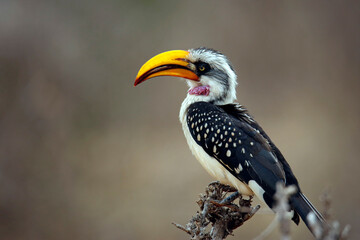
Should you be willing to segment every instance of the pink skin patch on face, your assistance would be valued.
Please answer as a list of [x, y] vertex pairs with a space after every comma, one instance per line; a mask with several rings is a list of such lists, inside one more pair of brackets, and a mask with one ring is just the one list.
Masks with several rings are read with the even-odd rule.
[[206, 85], [207, 86], [198, 86], [190, 89], [188, 92], [190, 95], [201, 95], [208, 96], [210, 92], [210, 86]]

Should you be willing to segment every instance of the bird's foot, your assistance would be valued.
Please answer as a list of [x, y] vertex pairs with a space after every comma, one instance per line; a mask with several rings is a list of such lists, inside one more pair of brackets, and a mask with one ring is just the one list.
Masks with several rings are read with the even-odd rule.
[[218, 207], [222, 207], [225, 206], [230, 208], [235, 205], [231, 203], [237, 198], [240, 197], [240, 193], [237, 191], [233, 193], [227, 197], [220, 201], [212, 200], [211, 203]]

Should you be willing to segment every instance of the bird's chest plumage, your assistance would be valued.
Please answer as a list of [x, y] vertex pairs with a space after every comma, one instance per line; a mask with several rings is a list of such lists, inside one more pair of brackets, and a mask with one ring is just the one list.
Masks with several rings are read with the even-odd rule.
[[188, 127], [186, 123], [182, 125], [186, 139], [190, 149], [195, 157], [210, 175], [214, 177], [217, 180], [224, 184], [227, 184], [232, 186], [239, 190], [241, 194], [248, 195], [254, 195], [251, 189], [245, 184], [235, 177], [223, 166], [216, 159], [205, 152], [202, 147], [198, 145], [192, 137], [190, 133], [190, 129]]
[[[202, 116], [193, 116], [191, 120], [193, 121], [189, 124], [189, 119], [185, 113], [182, 119], [182, 124], [183, 130], [189, 146], [193, 154], [200, 163], [207, 171], [207, 172], [217, 180], [224, 184], [227, 184], [232, 186], [239, 190], [241, 194], [248, 195], [254, 195], [254, 194], [247, 184], [244, 183], [234, 176], [227, 168], [229, 166], [224, 165], [218, 162], [222, 160], [217, 159], [210, 155], [204, 150], [203, 146], [199, 145], [197, 141], [205, 140], [209, 143], [209, 147], [205, 142], [205, 145], [209, 148], [211, 144], [212, 151], [217, 151], [216, 146], [222, 145], [219, 141], [225, 137], [225, 135], [220, 134], [220, 128], [215, 127], [216, 121], [216, 114], [212, 112], [202, 113]], [[224, 142], [223, 147], [227, 146], [228, 148], [229, 143]], [[228, 137], [231, 135], [231, 131], [227, 131]], [[235, 142], [231, 142], [231, 146], [235, 146]], [[233, 140], [231, 138], [230, 141], [237, 139], [233, 136]], [[194, 138], [194, 134], [196, 134], [195, 141]], [[215, 140], [215, 136], [220, 138], [216, 139]], [[210, 122], [214, 122], [211, 125]]]

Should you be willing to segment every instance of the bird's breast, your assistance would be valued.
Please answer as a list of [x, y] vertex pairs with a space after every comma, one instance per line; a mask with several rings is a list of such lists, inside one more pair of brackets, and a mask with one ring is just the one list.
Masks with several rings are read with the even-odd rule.
[[181, 121], [183, 130], [188, 144], [192, 152], [195, 157], [211, 176], [212, 176], [223, 184], [229, 185], [237, 189], [241, 194], [250, 196], [254, 195], [253, 191], [246, 184], [242, 182], [234, 176], [223, 166], [214, 158], [207, 154], [200, 145], [197, 144], [191, 135], [186, 121]]

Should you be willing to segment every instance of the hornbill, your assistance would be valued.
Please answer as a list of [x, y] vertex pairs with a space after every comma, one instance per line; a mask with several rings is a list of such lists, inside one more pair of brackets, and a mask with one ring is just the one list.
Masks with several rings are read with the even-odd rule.
[[181, 50], [168, 51], [157, 55], [145, 63], [139, 71], [135, 81], [135, 86], [150, 78], [161, 76], [172, 76], [185, 78], [190, 88], [181, 106], [179, 117], [188, 144], [193, 154], [210, 175], [214, 177], [222, 183], [230, 185], [236, 188], [240, 194], [251, 196], [255, 195], [266, 203], [270, 208], [274, 207], [274, 195], [276, 191], [276, 185], [279, 181], [286, 186], [295, 185], [297, 190], [288, 200], [293, 213], [292, 220], [298, 225], [300, 220], [299, 215], [311, 231], [310, 221], [315, 221], [321, 225], [325, 224], [325, 220], [301, 191], [298, 182], [285, 158], [269, 137], [243, 106], [235, 103], [236, 95], [237, 76], [230, 62], [225, 55], [215, 50], [207, 48], [197, 48], [185, 51]]

